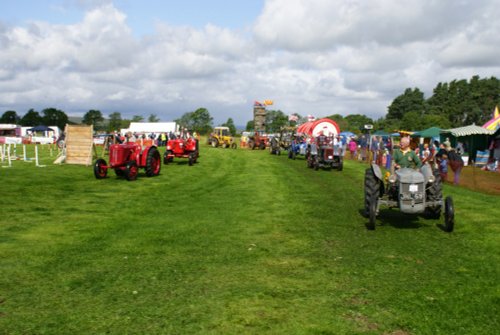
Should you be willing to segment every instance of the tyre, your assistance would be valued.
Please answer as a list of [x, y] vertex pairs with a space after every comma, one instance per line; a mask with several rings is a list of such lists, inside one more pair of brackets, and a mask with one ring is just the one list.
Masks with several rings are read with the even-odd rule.
[[365, 214], [368, 218], [370, 214], [370, 206], [372, 206], [374, 199], [378, 199], [380, 192], [380, 181], [376, 177], [373, 172], [371, 168], [367, 168], [365, 172], [364, 187], [365, 195], [364, 200]]
[[338, 171], [342, 171], [343, 169], [343, 161], [344, 160], [340, 159], [338, 167]]
[[189, 166], [192, 166], [193, 165], [195, 160], [194, 155], [192, 152], [189, 156], [188, 161]]
[[254, 150], [255, 146], [255, 142], [253, 140], [249, 140], [248, 143], [248, 148], [252, 150]]
[[106, 178], [107, 174], [107, 170], [106, 166], [107, 166], [106, 162], [104, 159], [100, 158], [99, 160], [98, 158], [94, 164], [94, 174], [96, 178], [97, 179], [101, 179]]
[[217, 138], [213, 138], [211, 141], [212, 147], [216, 148], [217, 147], [219, 146], [219, 140], [218, 142]]
[[[434, 174], [435, 180], [433, 184], [427, 189], [426, 197], [428, 201], [442, 201], [442, 185], [441, 178], [437, 170]], [[439, 219], [441, 212], [441, 205], [437, 205], [426, 208], [426, 213], [430, 218], [435, 219]]]
[[288, 158], [291, 159], [293, 158], [293, 152], [294, 151], [290, 150], [288, 152]]
[[125, 178], [129, 181], [133, 181], [137, 179], [138, 169], [137, 163], [134, 161], [129, 161], [126, 165], [126, 167], [124, 171]]
[[172, 162], [173, 160], [173, 158], [168, 156], [173, 154], [174, 153], [170, 150], [168, 150], [164, 153], [163, 162], [165, 165]]
[[451, 196], [447, 196], [445, 200], [445, 214], [444, 212], [445, 218], [445, 225], [444, 227], [446, 232], [452, 232], [454, 229], [454, 207], [453, 200]]
[[223, 142], [222, 144], [222, 148], [224, 148], [224, 149], [229, 147], [229, 145], [227, 143]]
[[158, 151], [155, 147], [151, 147], [149, 151], [148, 152], [146, 160], [146, 169], [145, 167], [146, 175], [149, 177], [155, 176], [159, 175], [161, 168], [161, 164], [160, 155]]
[[260, 142], [259, 147], [259, 149], [263, 150], [267, 147], [266, 146], [264, 142]]
[[232, 143], [231, 146], [232, 149], [237, 149], [237, 144], [236, 143]]

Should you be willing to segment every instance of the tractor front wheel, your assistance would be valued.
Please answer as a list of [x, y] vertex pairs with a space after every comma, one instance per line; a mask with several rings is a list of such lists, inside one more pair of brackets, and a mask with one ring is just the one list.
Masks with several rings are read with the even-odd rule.
[[365, 172], [364, 186], [365, 190], [365, 200], [364, 198], [365, 215], [371, 220], [367, 226], [368, 229], [371, 230], [375, 229], [375, 220], [371, 217], [376, 215], [376, 211], [377, 201], [380, 194], [380, 182], [374, 174], [372, 169], [368, 168]]
[[106, 162], [104, 159], [100, 158], [99, 160], [98, 158], [94, 164], [94, 174], [96, 178], [97, 179], [101, 179], [106, 178], [107, 174]]
[[169, 157], [169, 155], [173, 155], [173, 151], [172, 150], [168, 150], [164, 153], [163, 162], [165, 164], [172, 163], [173, 159], [172, 157]]
[[232, 143], [231, 146], [232, 149], [237, 149], [237, 144], [236, 143]]
[[137, 163], [134, 161], [129, 161], [126, 165], [126, 167], [124, 171], [125, 177], [128, 181], [133, 181], [137, 179], [138, 169]]
[[454, 229], [454, 209], [453, 200], [451, 196], [447, 196], [445, 200], [445, 231], [448, 232], [452, 232]]
[[161, 164], [160, 155], [158, 151], [155, 147], [151, 147], [149, 151], [148, 152], [146, 160], [146, 175], [149, 177], [155, 176], [159, 175], [161, 168]]

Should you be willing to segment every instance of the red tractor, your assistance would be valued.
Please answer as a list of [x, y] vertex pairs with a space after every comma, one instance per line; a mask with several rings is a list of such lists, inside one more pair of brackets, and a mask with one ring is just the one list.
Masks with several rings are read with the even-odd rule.
[[148, 146], [143, 150], [141, 145], [136, 143], [125, 143], [123, 144], [114, 144], [110, 146], [109, 158], [110, 162], [109, 166], [103, 158], [98, 158], [94, 164], [94, 174], [97, 179], [102, 179], [106, 177], [108, 169], [114, 169], [117, 176], [123, 176], [130, 181], [136, 180], [139, 168], [144, 168], [147, 176], [149, 177], [156, 176], [160, 173], [161, 165], [161, 157], [159, 152], [155, 146]]
[[190, 138], [184, 139], [180, 138], [169, 140], [167, 144], [167, 149], [164, 155], [164, 164], [172, 163], [174, 157], [183, 158], [188, 158], [188, 162], [191, 167], [197, 160], [199, 156], [198, 144], [198, 140], [192, 137], [188, 137]]
[[256, 148], [263, 150], [268, 146], [269, 139], [267, 135], [263, 135], [265, 134], [259, 132], [255, 132], [254, 136], [249, 136], [248, 143], [248, 148], [252, 150]]

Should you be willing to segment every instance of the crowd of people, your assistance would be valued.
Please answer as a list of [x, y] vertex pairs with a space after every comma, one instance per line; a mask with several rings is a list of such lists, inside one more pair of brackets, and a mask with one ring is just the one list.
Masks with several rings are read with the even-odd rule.
[[399, 145], [394, 145], [390, 137], [374, 136], [371, 139], [367, 136], [362, 136], [358, 138], [351, 137], [348, 141], [347, 147], [349, 151], [351, 159], [365, 160], [369, 160], [389, 170], [393, 160], [396, 167], [400, 166], [418, 168], [425, 164], [429, 164], [433, 169], [438, 171], [443, 181], [448, 181], [448, 167], [454, 172], [453, 184], [459, 184], [461, 171], [464, 166], [464, 162], [461, 155], [466, 149], [462, 143], [458, 142], [455, 148], [452, 147], [448, 138], [441, 143], [437, 141], [416, 145], [414, 149], [411, 149], [411, 142], [409, 137], [402, 137], [400, 141]]
[[183, 139], [187, 139], [191, 137], [198, 139], [198, 134], [195, 132], [192, 134], [185, 128], [177, 132], [173, 132], [149, 133], [151, 134], [132, 132], [128, 132], [124, 134], [121, 134], [117, 131], [114, 132], [114, 139], [116, 143], [125, 143], [136, 142], [140, 140], [152, 140], [154, 144], [160, 147], [162, 146], [166, 146], [168, 141], [179, 138]]

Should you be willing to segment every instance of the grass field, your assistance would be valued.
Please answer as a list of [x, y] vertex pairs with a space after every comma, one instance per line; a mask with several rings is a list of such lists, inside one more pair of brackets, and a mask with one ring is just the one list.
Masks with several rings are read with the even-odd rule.
[[347, 160], [342, 172], [307, 169], [304, 161], [269, 155], [267, 151], [216, 149], [202, 145], [199, 163], [191, 167], [179, 160], [162, 168], [160, 177], [148, 178], [141, 172], [136, 182], [130, 182], [114, 177], [96, 181], [90, 167], [51, 164], [55, 157], [43, 159], [46, 168], [36, 168], [33, 163], [15, 161], [12, 168], [0, 168], [2, 198], [0, 224], [0, 334], [394, 334], [495, 334], [500, 328], [500, 197], [445, 185], [444, 194], [454, 196], [456, 211], [456, 230], [449, 235], [437, 227], [443, 221], [403, 215], [396, 210], [382, 212], [376, 231], [367, 231], [362, 212], [364, 164]]

